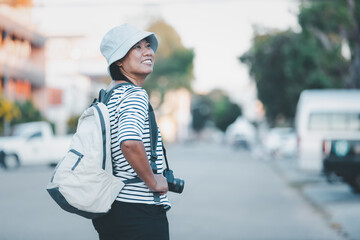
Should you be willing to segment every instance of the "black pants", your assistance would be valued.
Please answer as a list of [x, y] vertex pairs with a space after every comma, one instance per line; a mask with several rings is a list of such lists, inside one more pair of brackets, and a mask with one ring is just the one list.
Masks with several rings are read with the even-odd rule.
[[93, 224], [99, 235], [100, 240], [169, 240], [169, 231], [168, 222], [165, 211], [162, 206], [158, 206], [145, 204], [127, 203], [115, 201], [109, 213], [103, 217], [93, 220]]

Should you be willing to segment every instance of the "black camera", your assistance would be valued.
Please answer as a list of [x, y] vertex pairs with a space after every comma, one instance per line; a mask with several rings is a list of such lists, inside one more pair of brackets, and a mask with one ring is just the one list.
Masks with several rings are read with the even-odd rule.
[[184, 180], [183, 180], [179, 178], [175, 178], [172, 170], [168, 169], [165, 169], [163, 173], [165, 178], [167, 179], [168, 187], [169, 191], [177, 193], [182, 193], [184, 186]]

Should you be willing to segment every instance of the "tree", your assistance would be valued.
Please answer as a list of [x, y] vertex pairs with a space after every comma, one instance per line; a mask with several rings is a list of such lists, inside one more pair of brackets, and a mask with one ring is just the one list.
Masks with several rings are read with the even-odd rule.
[[351, 53], [351, 60], [346, 81], [346, 87], [351, 88], [360, 88], [360, 2], [353, 0], [345, 0], [317, 1], [311, 0], [313, 1], [303, 1], [298, 18], [303, 31], [312, 34], [318, 38], [324, 48], [328, 51], [333, 51], [331, 50], [341, 44], [348, 43]]
[[332, 49], [332, 51], [326, 51], [322, 48], [320, 43], [317, 38], [308, 34], [298, 33], [289, 30], [280, 32], [276, 31], [270, 31], [264, 34], [255, 33], [252, 48], [239, 58], [241, 62], [248, 65], [250, 74], [254, 79], [256, 83], [258, 92], [258, 97], [265, 106], [267, 118], [271, 124], [276, 124], [276, 119], [280, 117], [284, 117], [291, 120], [294, 116], [298, 97], [302, 90], [313, 88], [341, 88], [345, 84], [341, 81], [346, 73], [347, 64], [346, 60], [342, 57], [340, 45]]
[[16, 104], [8, 100], [2, 96], [0, 96], [0, 119], [5, 120], [10, 122], [15, 119], [19, 118], [21, 115], [19, 108], [16, 105]]
[[[268, 31], [261, 34], [255, 31], [252, 47], [240, 57], [240, 61], [248, 65], [250, 74], [255, 80], [258, 90], [258, 96], [265, 106], [267, 118], [271, 124], [276, 125], [276, 119], [281, 116], [291, 121], [294, 116], [297, 102], [300, 92], [304, 89], [343, 88], [360, 88], [360, 82], [360, 3], [353, 0], [333, 0], [325, 1], [303, 0], [299, 10], [298, 20], [302, 31], [298, 33], [291, 30], [283, 31]], [[350, 61], [342, 55], [342, 51], [348, 44], [351, 54]]]
[[204, 129], [204, 128], [211, 119], [212, 104], [211, 100], [208, 95], [194, 95], [192, 99], [191, 116], [192, 114], [192, 127], [194, 131], [198, 133], [202, 130]]
[[182, 43], [180, 37], [172, 27], [160, 19], [159, 21], [153, 23], [148, 30], [152, 32], [155, 32], [160, 42], [159, 47], [155, 56], [155, 63], [153, 72], [144, 83], [144, 87], [150, 95], [154, 91], [160, 94], [161, 100], [162, 102], [165, 92], [168, 90], [172, 90], [181, 88], [185, 88], [191, 90], [191, 81], [193, 78], [193, 63], [194, 53], [192, 49], [185, 48]]
[[74, 115], [70, 117], [67, 121], [67, 133], [70, 134], [74, 134], [76, 132], [78, 121], [80, 117], [80, 115]]
[[238, 116], [242, 115], [242, 110], [237, 104], [232, 102], [227, 94], [221, 90], [216, 89], [206, 95], [196, 95], [193, 97], [192, 112], [193, 119], [192, 124], [193, 129], [197, 132], [200, 132], [209, 122], [213, 122], [216, 127], [222, 131], [225, 132], [228, 126], [236, 120]]
[[20, 110], [16, 104], [8, 100], [1, 95], [0, 96], [0, 132], [4, 132], [10, 123], [16, 119], [18, 119], [21, 117], [21, 113]]
[[212, 118], [214, 122], [216, 127], [222, 131], [225, 132], [228, 126], [234, 122], [237, 118], [239, 116], [243, 113], [241, 109], [237, 104], [232, 102], [230, 99], [228, 95], [221, 90], [216, 89], [216, 90], [211, 91], [209, 95], [211, 100], [212, 100], [213, 104]]
[[35, 121], [40, 121], [44, 120], [44, 118], [41, 113], [35, 106], [32, 101], [28, 100], [24, 102], [16, 102], [16, 106], [17, 106], [21, 113], [21, 118], [15, 119], [12, 122], [12, 124], [16, 124], [21, 123]]
[[[40, 121], [44, 120], [44, 118], [39, 110], [34, 106], [33, 102], [29, 100], [22, 102], [12, 102], [8, 100], [2, 96], [0, 96], [0, 132], [7, 134], [10, 132], [10, 127], [15, 124], [33, 121]], [[1, 127], [4, 126], [4, 128]]]

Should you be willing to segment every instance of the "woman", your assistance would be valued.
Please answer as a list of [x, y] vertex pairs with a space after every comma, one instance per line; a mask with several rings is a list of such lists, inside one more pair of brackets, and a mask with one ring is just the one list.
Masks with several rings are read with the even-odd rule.
[[166, 212], [171, 206], [167, 198], [168, 185], [166, 179], [162, 174], [163, 168], [162, 142], [160, 132], [158, 131], [156, 164], [151, 165], [150, 157], [151, 153], [148, 109], [149, 105], [148, 96], [142, 86], [147, 76], [153, 71], [154, 57], [158, 44], [156, 36], [152, 33], [140, 30], [128, 24], [124, 24], [110, 30], [103, 38], [100, 49], [108, 63], [108, 71], [113, 80], [109, 87], [122, 83], [114, 91], [107, 105], [110, 115], [112, 157], [114, 175], [123, 180], [141, 178], [140, 182], [126, 184], [119, 194], [110, 211], [106, 216], [92, 221], [98, 233], [101, 240], [116, 239], [124, 239], [155, 240], [169, 239], [169, 233]]

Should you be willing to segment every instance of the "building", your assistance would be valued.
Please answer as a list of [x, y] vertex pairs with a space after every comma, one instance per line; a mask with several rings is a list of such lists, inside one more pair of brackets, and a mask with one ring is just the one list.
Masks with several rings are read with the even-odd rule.
[[[93, 79], [95, 75], [91, 72], [94, 64], [89, 61], [88, 56], [84, 56], [84, 47], [87, 40], [84, 36], [63, 35], [59, 36], [48, 35], [47, 33], [40, 33], [33, 21], [37, 19], [32, 15], [32, 4], [30, 0], [14, 1], [5, 1], [0, 4], [0, 95], [11, 101], [25, 101], [30, 100], [46, 119], [55, 124], [55, 132], [59, 134], [63, 134], [67, 132], [67, 122], [69, 118], [80, 115], [96, 95], [94, 89], [99, 89], [105, 85], [97, 86], [98, 76]], [[106, 69], [103, 69], [102, 77], [106, 74]]]
[[35, 101], [41, 102], [39, 99], [41, 94], [39, 90], [43, 89], [45, 82], [45, 50], [44, 46], [46, 41], [45, 37], [39, 33], [31, 22], [31, 13], [26, 4], [22, 5], [10, 4], [17, 1], [8, 1], [8, 4], [0, 4], [0, 90], [0, 94], [4, 95], [8, 99], [21, 101], [28, 100], [33, 96]]

